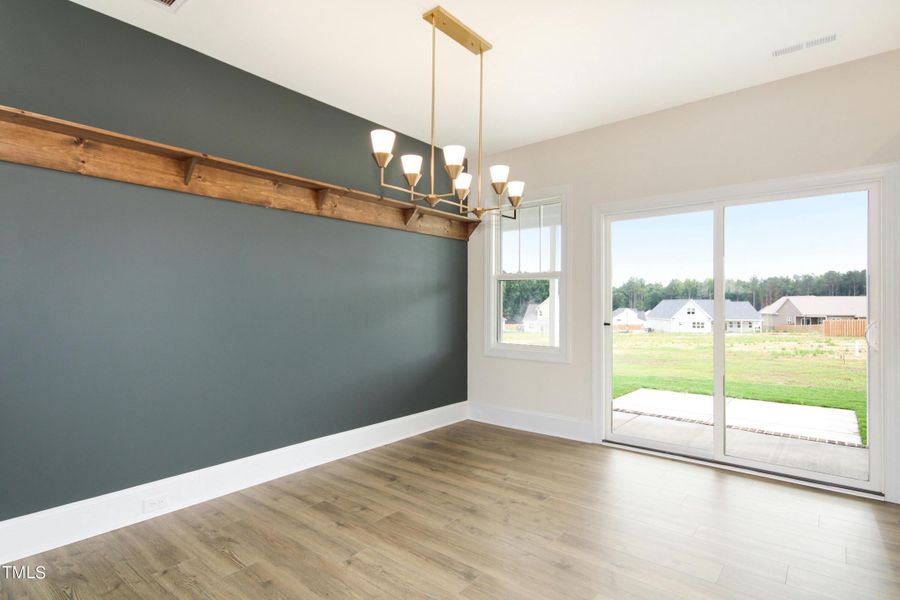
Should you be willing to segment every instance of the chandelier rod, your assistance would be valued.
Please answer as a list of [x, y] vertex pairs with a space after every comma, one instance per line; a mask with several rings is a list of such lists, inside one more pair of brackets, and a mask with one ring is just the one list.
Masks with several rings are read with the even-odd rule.
[[435, 143], [436, 119], [435, 115], [436, 107], [436, 19], [432, 19], [432, 71], [431, 94], [431, 149], [430, 172], [430, 188], [431, 196], [435, 196]]
[[484, 50], [479, 53], [479, 134], [477, 186], [476, 193], [476, 197], [477, 207], [481, 208], [481, 193], [483, 165], [483, 113], [484, 95], [483, 91], [484, 85]]

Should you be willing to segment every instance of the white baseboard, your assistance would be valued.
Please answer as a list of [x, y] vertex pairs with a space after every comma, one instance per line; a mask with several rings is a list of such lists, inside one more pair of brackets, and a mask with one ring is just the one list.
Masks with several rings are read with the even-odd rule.
[[[293, 473], [461, 421], [468, 419], [468, 402], [459, 403], [320, 438], [76, 502], [0, 522], [0, 564], [4, 564], [218, 497]], [[165, 508], [144, 513], [144, 501], [149, 498], [165, 498]]]
[[469, 401], [469, 418], [474, 421], [562, 438], [585, 442], [593, 442], [593, 425], [591, 421], [551, 414], [497, 406]]

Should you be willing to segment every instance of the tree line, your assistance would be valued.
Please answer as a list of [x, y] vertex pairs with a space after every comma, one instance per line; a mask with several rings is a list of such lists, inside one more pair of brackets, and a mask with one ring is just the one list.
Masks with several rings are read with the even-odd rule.
[[[814, 295], [819, 296], [862, 296], [866, 294], [866, 270], [841, 272], [831, 271], [817, 275], [812, 274], [776, 277], [761, 279], [755, 276], [747, 280], [726, 280], [726, 299], [738, 301], [748, 301], [758, 310], [784, 296]], [[632, 278], [619, 286], [613, 288], [613, 308], [626, 307], [642, 311], [650, 310], [662, 300], [686, 298], [699, 299], [712, 299], [714, 288], [712, 277], [704, 280], [688, 279], [673, 279], [666, 285], [659, 283], [647, 283], [644, 279]]]
[[549, 280], [507, 280], [502, 282], [502, 315], [506, 323], [522, 323], [528, 304], [540, 304], [549, 297]]

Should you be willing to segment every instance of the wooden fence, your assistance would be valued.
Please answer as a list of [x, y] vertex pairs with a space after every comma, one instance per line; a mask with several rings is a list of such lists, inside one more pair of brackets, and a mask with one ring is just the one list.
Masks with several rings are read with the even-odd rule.
[[864, 319], [834, 319], [832, 320], [825, 320], [822, 324], [812, 325], [780, 325], [773, 328], [773, 331], [791, 333], [815, 333], [826, 336], [837, 337], [864, 337], [868, 321]]
[[823, 327], [824, 336], [861, 337], [865, 336], [867, 324], [867, 320], [863, 319], [857, 319], [853, 320], [847, 319], [824, 320]]

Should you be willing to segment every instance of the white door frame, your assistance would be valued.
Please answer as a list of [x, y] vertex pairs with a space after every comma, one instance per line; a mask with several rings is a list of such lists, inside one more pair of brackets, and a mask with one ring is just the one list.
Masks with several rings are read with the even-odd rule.
[[670, 453], [685, 454], [683, 447], [632, 439], [612, 434], [610, 419], [606, 418], [611, 396], [611, 328], [604, 327], [603, 322], [611, 322], [610, 240], [609, 227], [612, 220], [707, 210], [714, 211], [714, 261], [716, 313], [724, 314], [724, 210], [729, 206], [863, 190], [869, 190], [869, 280], [870, 322], [874, 322], [873, 349], [870, 353], [869, 413], [874, 416], [870, 421], [870, 480], [865, 482], [724, 456], [724, 349], [725, 319], [715, 319], [714, 336], [716, 350], [714, 364], [715, 419], [713, 452], [694, 454], [701, 458], [739, 467], [775, 471], [789, 476], [886, 494], [888, 500], [900, 503], [900, 435], [883, 436], [883, 431], [900, 433], [900, 369], [881, 366], [900, 365], [900, 221], [900, 163], [808, 176], [787, 178], [595, 206], [593, 222], [593, 421], [595, 442], [613, 441]]

